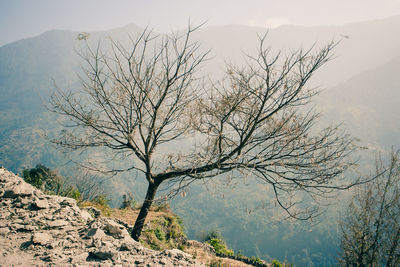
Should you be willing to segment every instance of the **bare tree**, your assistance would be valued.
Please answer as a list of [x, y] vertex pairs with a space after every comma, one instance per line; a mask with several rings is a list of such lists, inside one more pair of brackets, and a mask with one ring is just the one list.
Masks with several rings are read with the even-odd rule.
[[342, 234], [341, 246], [342, 251], [338, 259], [341, 266], [400, 266], [400, 168], [399, 153], [391, 154], [391, 160], [389, 166], [384, 166], [381, 160], [377, 162], [376, 173], [378, 177], [373, 183], [366, 184], [357, 188], [354, 196], [348, 207], [344, 218], [340, 223]]
[[106, 195], [104, 188], [104, 182], [109, 178], [102, 177], [97, 174], [85, 169], [78, 168], [71, 176], [67, 178], [68, 183], [75, 187], [79, 191], [80, 195], [80, 201], [90, 201], [95, 199], [98, 197]]
[[218, 82], [205, 82], [199, 70], [210, 52], [202, 50], [199, 43], [189, 40], [196, 28], [190, 27], [183, 33], [159, 36], [146, 29], [136, 39], [132, 39], [131, 49], [113, 40], [111, 54], [103, 53], [99, 45], [94, 49], [89, 48], [83, 57], [85, 61], [81, 92], [67, 92], [57, 89], [51, 99], [51, 110], [69, 118], [72, 122], [54, 142], [69, 149], [76, 150], [104, 147], [126, 159], [131, 159], [129, 167], [109, 170], [115, 172], [129, 170], [136, 170], [143, 173], [148, 183], [147, 193], [134, 227], [132, 237], [137, 240], [141, 233], [145, 219], [161, 183], [171, 186], [171, 195], [175, 194], [195, 181], [209, 179], [224, 174], [243, 177], [250, 175], [271, 186], [278, 204], [292, 217], [306, 220], [319, 213], [318, 205], [307, 206], [296, 201], [297, 191], [316, 199], [338, 189], [344, 189], [354, 184], [346, 182], [340, 175], [352, 164], [346, 158], [353, 149], [351, 139], [336, 127], [326, 128], [312, 135], [312, 128], [318, 117], [314, 112], [303, 108], [316, 92], [305, 87], [312, 75], [329, 60], [331, 51], [336, 44], [332, 42], [313, 53], [314, 49], [293, 51], [287, 55], [280, 53], [273, 55], [270, 49], [265, 47], [265, 37], [260, 38], [257, 56], [245, 56], [246, 64], [242, 67], [227, 65], [225, 78]]

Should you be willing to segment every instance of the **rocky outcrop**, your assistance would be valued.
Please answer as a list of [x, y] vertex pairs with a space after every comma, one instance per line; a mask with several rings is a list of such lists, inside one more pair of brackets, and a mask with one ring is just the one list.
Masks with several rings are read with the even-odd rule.
[[131, 238], [126, 228], [112, 219], [99, 217], [95, 209], [81, 210], [73, 199], [57, 196], [46, 195], [6, 169], [0, 167], [0, 266], [12, 266], [16, 265], [25, 266], [204, 266], [200, 263], [195, 261], [192, 256], [177, 249], [162, 251], [149, 250]]

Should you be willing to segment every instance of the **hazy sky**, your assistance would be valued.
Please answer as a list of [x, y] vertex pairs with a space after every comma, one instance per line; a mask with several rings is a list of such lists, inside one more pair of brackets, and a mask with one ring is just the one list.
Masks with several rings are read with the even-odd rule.
[[233, 24], [239, 24], [270, 27], [276, 27], [282, 24], [313, 25], [322, 25], [343, 24], [351, 22], [375, 19], [396, 15], [400, 15], [400, 0], [246, 0], [124, 0], [0, 0], [0, 46], [19, 39], [37, 35], [52, 29], [67, 29], [79, 31], [92, 31], [109, 29], [123, 26], [132, 23], [142, 26], [149, 25], [159, 31], [168, 31], [182, 27], [187, 23], [189, 16], [196, 24], [208, 20], [207, 26]]

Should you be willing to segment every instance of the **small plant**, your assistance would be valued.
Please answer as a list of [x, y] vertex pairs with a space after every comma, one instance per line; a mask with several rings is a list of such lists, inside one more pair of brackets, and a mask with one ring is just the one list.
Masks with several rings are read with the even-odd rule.
[[123, 209], [130, 208], [135, 209], [137, 205], [137, 203], [132, 194], [130, 193], [126, 194], [128, 195], [124, 194], [123, 196], [123, 200], [120, 208]]
[[165, 240], [165, 234], [163, 230], [162, 230], [160, 226], [157, 226], [154, 231], [154, 233], [158, 240], [163, 241]]
[[77, 188], [73, 187], [71, 187], [67, 195], [67, 197], [73, 198], [74, 199], [78, 201], [79, 203], [81, 200], [81, 193]]
[[107, 195], [99, 195], [97, 196], [91, 201], [103, 207], [109, 207], [110, 198], [109, 200], [106, 196]]
[[254, 263], [263, 264], [263, 262], [259, 257], [255, 257], [253, 256], [249, 259]]

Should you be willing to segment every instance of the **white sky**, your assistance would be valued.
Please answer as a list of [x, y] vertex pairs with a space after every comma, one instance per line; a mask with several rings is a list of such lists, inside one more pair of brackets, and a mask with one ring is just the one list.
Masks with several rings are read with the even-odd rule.
[[311, 25], [340, 25], [351, 22], [377, 19], [400, 14], [400, 0], [246, 0], [116, 0], [0, 0], [0, 46], [19, 39], [37, 35], [52, 29], [67, 29], [79, 31], [92, 31], [109, 29], [123, 26], [132, 23], [142, 26], [149, 25], [156, 30], [161, 31], [175, 30], [185, 26], [189, 18], [195, 23], [200, 23], [207, 20], [207, 26], [234, 24], [240, 24], [253, 26], [276, 27], [282, 24]]

